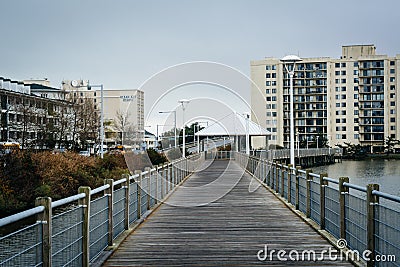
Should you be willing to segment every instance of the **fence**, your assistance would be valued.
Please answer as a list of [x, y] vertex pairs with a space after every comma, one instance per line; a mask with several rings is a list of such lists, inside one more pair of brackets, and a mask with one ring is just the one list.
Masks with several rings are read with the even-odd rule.
[[28, 218], [36, 217], [36, 221], [22, 228], [0, 237], [0, 266], [89, 266], [89, 262], [94, 262], [108, 246], [112, 246], [114, 241], [126, 230], [161, 200], [176, 186], [199, 166], [204, 160], [204, 155], [199, 154], [160, 166], [152, 169], [146, 168], [144, 172], [136, 171], [134, 175], [124, 177], [116, 181], [108, 178], [103, 186], [92, 190], [88, 187], [80, 187], [78, 194], [70, 197], [52, 202], [50, 197], [37, 198], [35, 208], [7, 217], [0, 220], [0, 228]]
[[234, 157], [239, 164], [263, 183], [278, 193], [308, 218], [315, 222], [321, 230], [325, 230], [337, 239], [346, 239], [348, 249], [359, 253], [361, 259], [363, 252], [368, 250], [372, 253], [365, 256], [373, 260], [367, 261], [367, 266], [400, 266], [400, 253], [400, 197], [380, 192], [378, 184], [370, 184], [364, 187], [349, 183], [349, 177], [341, 177], [337, 179], [330, 178], [326, 173], [316, 174], [309, 170], [303, 170], [298, 167], [288, 166], [269, 160], [247, 155], [237, 152]]

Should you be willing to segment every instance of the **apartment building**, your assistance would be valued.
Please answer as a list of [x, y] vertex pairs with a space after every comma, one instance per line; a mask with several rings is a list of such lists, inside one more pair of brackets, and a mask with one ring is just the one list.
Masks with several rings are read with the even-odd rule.
[[[72, 114], [73, 105], [69, 102], [63, 100], [59, 89], [44, 85], [13, 80], [11, 79], [0, 77], [0, 104], [1, 108], [0, 117], [0, 138], [2, 142], [16, 142], [20, 143], [22, 148], [36, 148], [45, 149], [59, 146], [72, 140], [73, 138], [70, 132], [65, 125], [69, 119], [69, 114]], [[57, 95], [55, 98], [50, 97]]]
[[[398, 123], [400, 119], [400, 112], [397, 105], [400, 99], [398, 92], [400, 55], [393, 57], [385, 55], [377, 55], [375, 45], [352, 45], [342, 47], [342, 55], [339, 59], [323, 57], [304, 58], [295, 65], [294, 90], [294, 119], [296, 146], [305, 147], [321, 145], [326, 142], [331, 146], [347, 142], [369, 146], [372, 152], [382, 151], [384, 139], [388, 136], [400, 140], [400, 129]], [[251, 77], [254, 83], [251, 89], [252, 120], [256, 121], [272, 133], [269, 143], [285, 147], [289, 147], [289, 76], [282, 62], [276, 58], [267, 58], [263, 60], [251, 61]]]
[[[104, 110], [105, 143], [110, 145], [117, 144], [123, 144], [139, 150], [145, 139], [144, 124], [144, 92], [136, 89], [117, 89], [103, 88]], [[89, 81], [83, 80], [66, 80], [62, 82], [62, 90], [67, 93], [67, 99], [77, 104], [85, 104], [85, 101], [93, 106], [95, 114], [100, 116], [101, 106], [101, 91], [99, 87], [89, 86]]]

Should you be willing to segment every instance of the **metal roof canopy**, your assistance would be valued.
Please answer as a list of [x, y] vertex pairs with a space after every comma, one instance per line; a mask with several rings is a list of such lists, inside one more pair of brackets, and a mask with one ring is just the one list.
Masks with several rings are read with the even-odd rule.
[[[246, 118], [242, 115], [238, 113], [233, 112], [209, 126], [194, 134], [197, 136], [242, 136], [246, 135]], [[267, 136], [272, 134], [260, 125], [254, 122], [249, 119], [248, 124], [249, 122], [249, 136]]]

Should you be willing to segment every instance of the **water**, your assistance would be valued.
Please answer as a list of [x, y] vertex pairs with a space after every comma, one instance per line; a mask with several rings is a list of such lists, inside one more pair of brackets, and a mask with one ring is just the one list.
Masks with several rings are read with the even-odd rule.
[[326, 172], [330, 178], [349, 177], [350, 183], [365, 187], [368, 184], [375, 183], [380, 185], [380, 191], [394, 195], [400, 196], [400, 160], [369, 159], [362, 161], [355, 161], [345, 160], [341, 163], [335, 163], [335, 164], [311, 168], [314, 173], [321, 173]]

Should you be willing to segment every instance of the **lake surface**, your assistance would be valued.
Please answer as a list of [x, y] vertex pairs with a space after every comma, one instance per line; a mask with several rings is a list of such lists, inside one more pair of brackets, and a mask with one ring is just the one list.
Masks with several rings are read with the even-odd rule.
[[338, 177], [349, 177], [350, 183], [365, 187], [368, 184], [375, 183], [380, 185], [380, 191], [394, 195], [400, 196], [400, 160], [369, 159], [362, 161], [355, 161], [345, 160], [341, 163], [337, 163], [330, 165], [316, 167], [312, 168], [314, 173], [321, 173], [326, 172], [330, 178], [340, 179]]

